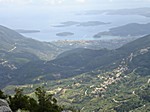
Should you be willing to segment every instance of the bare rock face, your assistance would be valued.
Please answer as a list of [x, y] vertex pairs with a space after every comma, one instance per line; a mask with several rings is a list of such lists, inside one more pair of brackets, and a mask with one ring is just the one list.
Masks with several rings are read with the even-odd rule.
[[6, 100], [0, 99], [0, 112], [12, 112], [9, 106], [9, 105]]

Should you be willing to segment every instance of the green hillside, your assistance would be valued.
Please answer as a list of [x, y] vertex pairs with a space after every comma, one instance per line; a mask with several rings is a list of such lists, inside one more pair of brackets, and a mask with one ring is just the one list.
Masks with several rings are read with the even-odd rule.
[[[131, 71], [137, 67], [131, 67], [136, 65], [132, 64], [132, 60], [142, 57], [147, 57], [140, 62], [146, 61], [143, 63], [149, 62], [145, 60], [149, 60], [148, 54], [147, 52], [149, 52], [147, 46], [148, 48], [149, 44], [150, 36], [146, 36], [144, 37], [136, 40], [118, 49], [114, 50], [105, 50], [107, 49], [99, 50], [79, 49], [77, 49], [70, 51], [65, 52], [57, 57], [57, 58], [51, 61], [46, 62], [42, 61], [34, 61], [26, 64], [19, 68], [13, 72], [12, 73], [12, 80], [11, 84], [20, 84], [33, 83], [37, 83], [50, 80], [54, 80], [59, 79], [71, 77], [83, 73], [88, 72], [99, 69], [102, 70], [112, 70], [117, 67], [119, 66], [122, 61], [122, 60], [126, 60], [127, 66], [132, 66], [129, 68], [133, 68], [129, 71]], [[146, 56], [142, 53], [143, 49], [146, 49]], [[26, 79], [27, 80], [22, 80], [22, 79]], [[138, 47], [136, 46], [139, 45]]]
[[10, 29], [3, 26], [0, 26], [0, 50], [2, 50], [6, 51], [10, 53], [21, 53], [32, 54], [39, 58], [39, 59], [46, 60], [50, 60], [54, 58], [59, 51], [60, 49], [54, 45], [50, 43], [41, 42], [39, 41], [24, 37], [18, 33], [13, 30]]
[[[0, 56], [1, 56], [0, 63], [0, 79], [1, 77], [0, 87], [7, 93], [13, 94], [13, 90], [15, 90], [16, 86], [24, 89], [26, 93], [31, 95], [34, 89], [40, 86], [44, 86], [48, 92], [52, 93], [57, 99], [59, 104], [68, 107], [73, 107], [78, 110], [78, 109], [82, 112], [142, 112], [150, 112], [150, 61], [150, 35], [148, 35], [143, 37], [129, 43], [117, 49], [113, 50], [104, 49], [98, 50], [85, 49], [81, 48], [76, 49], [68, 51], [56, 56], [54, 52], [52, 53], [56, 58], [50, 61], [40, 60], [43, 59], [33, 52], [34, 50], [42, 53], [47, 52], [42, 50], [48, 50], [51, 48], [47, 48], [48, 44], [42, 43], [38, 41], [28, 39], [24, 37], [20, 37], [25, 41], [22, 41], [16, 37], [11, 42], [23, 43], [19, 46], [15, 47], [9, 51], [5, 47], [1, 47]], [[12, 45], [5, 41], [5, 44]], [[4, 36], [7, 37], [7, 32]], [[20, 36], [18, 33], [16, 35]], [[52, 46], [51, 50], [52, 48], [56, 52]], [[35, 46], [39, 46], [39, 48]]]

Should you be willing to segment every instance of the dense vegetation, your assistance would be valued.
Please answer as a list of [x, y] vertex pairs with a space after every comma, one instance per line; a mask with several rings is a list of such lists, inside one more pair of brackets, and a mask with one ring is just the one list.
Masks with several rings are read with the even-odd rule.
[[11, 108], [13, 112], [15, 112], [19, 110], [33, 112], [60, 112], [64, 109], [62, 107], [57, 105], [57, 101], [53, 96], [52, 94], [47, 94], [45, 90], [43, 88], [39, 87], [40, 88], [36, 88], [35, 93], [35, 97], [36, 99], [33, 98], [24, 94], [22, 89], [17, 88], [16, 90], [15, 88], [15, 94], [12, 96], [5, 95], [1, 90], [0, 93], [0, 98], [8, 100], [10, 107]]
[[[57, 101], [58, 105], [65, 105], [65, 107], [72, 107], [72, 106], [76, 109], [81, 111], [82, 112], [102, 111], [115, 112], [123, 112], [127, 111], [136, 112], [147, 112], [150, 110], [149, 105], [150, 107], [150, 80], [149, 82], [150, 77], [149, 75], [145, 76], [143, 76], [140, 74], [133, 73], [127, 74], [122, 73], [120, 76], [117, 76], [119, 72], [118, 73], [117, 69], [109, 72], [104, 72], [96, 70], [92, 72], [84, 74], [79, 75], [75, 77], [64, 79], [57, 81], [53, 81], [47, 82], [43, 84], [48, 92], [55, 95], [53, 97], [57, 98], [58, 102]], [[32, 93], [37, 86], [42, 85], [40, 82], [39, 84], [35, 84], [32, 88], [31, 85], [24, 85], [18, 87], [25, 89], [24, 90], [28, 93]], [[6, 88], [7, 92], [15, 88], [15, 86], [11, 86], [8, 88]], [[28, 94], [34, 98], [38, 99], [38, 97], [33, 94]], [[14, 99], [16, 99], [15, 96]]]
[[[44, 61], [33, 57], [36, 60], [32, 61], [25, 60], [29, 57], [32, 59], [32, 56], [23, 57], [19, 59], [20, 55], [16, 52], [10, 53], [5, 51], [1, 53], [2, 58], [0, 61], [0, 76], [1, 80], [0, 83], [0, 87], [8, 94], [14, 94], [14, 96], [5, 95], [1, 90], [0, 94], [1, 98], [7, 99], [9, 103], [12, 110], [16, 111], [19, 109], [27, 111], [35, 112], [39, 112], [43, 111], [48, 112], [50, 111], [55, 112], [61, 112], [64, 108], [58, 105], [65, 105], [65, 109], [73, 106], [73, 107], [82, 112], [96, 112], [100, 111], [113, 112], [124, 112], [128, 111], [135, 112], [148, 112], [150, 109], [150, 98], [149, 94], [150, 90], [150, 60], [150, 35], [149, 35], [142, 38], [138, 39], [119, 48], [114, 50], [102, 49], [101, 50], [83, 49], [80, 48], [65, 52], [57, 56], [54, 60], [48, 61]], [[21, 66], [17, 66], [14, 62], [18, 62], [18, 59], [26, 63], [21, 63]], [[36, 88], [43, 85], [50, 94], [49, 94], [42, 88]], [[15, 89], [16, 85], [17, 86], [24, 89], [25, 93], [20, 89]], [[12, 61], [17, 55], [17, 61], [12, 62]], [[15, 93], [11, 90], [15, 90]], [[11, 59], [9, 56], [12, 55]], [[32, 46], [33, 48], [36, 46]], [[5, 58], [8, 56], [9, 58]]]

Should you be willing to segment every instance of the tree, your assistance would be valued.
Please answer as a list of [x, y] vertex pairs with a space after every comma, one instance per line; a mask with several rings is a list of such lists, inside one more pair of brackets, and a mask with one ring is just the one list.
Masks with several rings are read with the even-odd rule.
[[15, 94], [12, 98], [12, 96], [9, 96], [9, 100], [10, 108], [11, 108], [13, 112], [15, 112], [19, 109], [24, 110], [28, 110], [30, 106], [30, 102], [28, 101], [30, 101], [30, 97], [27, 96], [23, 94], [23, 90], [18, 88], [16, 89], [15, 90]]
[[6, 99], [7, 97], [7, 95], [3, 94], [5, 93], [0, 90], [0, 98], [2, 99]]
[[28, 98], [30, 99], [27, 101], [29, 101], [27, 109], [29, 112], [38, 112], [38, 105], [36, 100], [32, 98]]
[[43, 89], [45, 88], [40, 87], [38, 88], [37, 88], [35, 93], [38, 99], [38, 103], [39, 107], [38, 105], [38, 111], [36, 112], [61, 112], [62, 110], [62, 108], [61, 107], [57, 105], [57, 101], [53, 96], [52, 94], [47, 94], [45, 90]]
[[15, 90], [15, 95], [13, 96], [9, 96], [9, 103], [11, 108], [13, 112], [15, 112], [20, 109], [21, 110], [26, 110], [30, 112], [61, 112], [63, 110], [62, 107], [61, 107], [57, 105], [57, 101], [53, 96], [52, 94], [47, 94], [45, 90], [43, 89], [45, 88], [40, 87], [36, 89], [35, 94], [37, 97], [37, 101], [34, 99], [28, 96], [23, 94], [23, 90], [18, 88], [16, 89]]

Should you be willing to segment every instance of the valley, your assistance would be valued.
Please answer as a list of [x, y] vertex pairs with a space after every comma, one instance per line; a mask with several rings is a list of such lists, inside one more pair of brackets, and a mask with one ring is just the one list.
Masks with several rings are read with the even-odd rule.
[[[64, 0], [47, 0], [35, 2], [34, 0], [21, 0], [17, 1], [9, 0], [0, 0], [0, 14], [1, 12], [0, 27], [0, 103], [8, 103], [7, 106], [0, 104], [0, 112], [6, 108], [10, 107], [8, 111], [19, 112], [150, 112], [150, 31], [149, 33], [150, 25], [150, 7], [141, 7], [144, 3], [148, 3], [143, 6], [148, 6], [149, 1], [134, 0], [126, 1], [111, 0], [107, 1], [89, 0], [76, 0], [72, 1]], [[139, 6], [134, 5], [139, 4]]]
[[[132, 38], [128, 40], [120, 39], [111, 41], [99, 41], [95, 40], [91, 41], [66, 41], [46, 42], [41, 42], [33, 39], [27, 38], [12, 30], [1, 25], [0, 30], [1, 34], [0, 36], [1, 40], [0, 44], [1, 42], [0, 48], [1, 48], [0, 52], [1, 60], [1, 70], [6, 69], [1, 74], [2, 79], [4, 79], [1, 83], [1, 87], [5, 87], [6, 85], [5, 84], [9, 85], [10, 84], [18, 84], [24, 81], [19, 81], [17, 80], [24, 79], [22, 75], [20, 77], [20, 73], [31, 77], [32, 75], [36, 74], [41, 71], [40, 76], [41, 74], [45, 74], [49, 75], [50, 71], [54, 73], [55, 74], [60, 74], [56, 72], [58, 71], [57, 70], [61, 71], [61, 73], [65, 74], [65, 72], [68, 68], [64, 66], [57, 64], [58, 63], [54, 61], [48, 62], [51, 60], [55, 59], [60, 54], [65, 51], [68, 51], [73, 49], [77, 49], [84, 48], [96, 50], [102, 49], [104, 48], [113, 49], [117, 48], [130, 41], [134, 40], [134, 37], [132, 40]], [[72, 71], [76, 71], [75, 73], [74, 74], [82, 71], [78, 71], [74, 70], [76, 69], [70, 67]], [[49, 79], [57, 79], [54, 75]], [[53, 69], [49, 71], [48, 68], [50, 65]], [[42, 65], [45, 64], [45, 68], [41, 68]], [[31, 79], [26, 79], [26, 82], [30, 82], [29, 80]], [[14, 77], [15, 81], [11, 81]], [[36, 69], [32, 69], [33, 67]], [[26, 70], [30, 68], [30, 70]], [[64, 78], [67, 76], [66, 74]], [[33, 81], [34, 83], [37, 81]], [[71, 71], [67, 72], [70, 73]], [[35, 67], [39, 67], [37, 68], [36, 68]], [[36, 70], [39, 69], [38, 71]], [[29, 73], [24, 73], [27, 72]]]
[[[149, 85], [150, 87], [149, 78], [150, 80], [149, 71], [149, 59], [150, 35], [145, 36], [137, 39], [134, 39], [129, 42], [123, 40], [105, 41], [59, 41], [53, 43], [45, 42], [41, 42], [31, 39], [26, 38], [12, 30], [3, 27], [1, 28], [6, 32], [1, 34], [1, 39], [5, 38], [5, 40], [10, 39], [2, 35], [13, 33], [18, 36], [13, 38], [11, 42], [15, 44], [10, 44], [6, 41], [1, 41], [1, 43], [5, 42], [5, 44], [7, 43], [10, 48], [6, 48], [1, 45], [1, 58], [0, 67], [1, 87], [5, 93], [9, 94], [13, 94], [16, 87], [24, 89], [26, 94], [31, 94], [36, 87], [42, 86], [46, 88], [47, 92], [54, 94], [55, 98], [57, 98], [60, 105], [64, 105], [67, 107], [72, 107], [83, 112], [89, 112], [93, 111], [96, 112], [100, 111], [121, 112], [127, 111], [138, 112], [142, 111], [145, 112], [149, 111], [149, 104], [150, 106], [149, 97]], [[28, 49], [26, 49], [27, 45], [32, 50], [36, 50], [44, 53], [42, 49], [49, 51], [50, 54], [54, 56], [48, 60], [47, 58], [41, 59], [42, 55], [35, 54], [38, 52], [32, 52]], [[35, 49], [34, 46], [36, 45], [40, 45], [40, 49]], [[20, 45], [16, 45], [21, 41], [23, 43]], [[118, 42], [119, 45], [115, 47], [114, 45]], [[106, 41], [106, 43], [105, 47], [103, 46]], [[110, 47], [106, 46], [110, 44]], [[30, 42], [26, 41], [30, 40]], [[99, 43], [103, 43], [102, 45]], [[52, 50], [48, 50], [51, 48]], [[57, 52], [55, 51], [57, 48]], [[25, 47], [21, 46], [24, 45]], [[49, 47], [46, 49], [44, 48]]]

